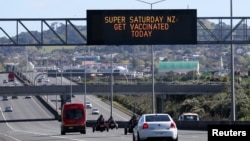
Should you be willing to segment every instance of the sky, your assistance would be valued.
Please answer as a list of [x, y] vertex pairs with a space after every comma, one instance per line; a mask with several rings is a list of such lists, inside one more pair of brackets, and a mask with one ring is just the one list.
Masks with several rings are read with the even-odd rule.
[[[93, 9], [97, 10], [112, 9], [122, 9], [120, 10], [129, 9], [150, 9], [151, 5], [146, 3], [154, 3], [158, 1], [158, 3], [152, 5], [152, 9], [197, 9], [197, 17], [217, 17], [230, 16], [230, 0], [167, 0], [159, 2], [161, 0], [142, 0], [145, 2], [141, 2], [137, 0], [0, 0], [1, 4], [0, 13], [0, 18], [86, 18], [86, 10], [90, 10]], [[249, 16], [250, 10], [249, 6], [250, 4], [250, 0], [232, 0], [233, 6], [232, 10], [233, 12], [233, 16], [242, 16], [246, 17]]]
[[[250, 17], [250, 10], [249, 6], [250, 4], [250, 0], [0, 0], [1, 5], [0, 12], [0, 19], [13, 18], [77, 18], [86, 18], [86, 10], [120, 10], [131, 9], [135, 10], [146, 9], [150, 9], [152, 4], [152, 9], [197, 9], [197, 17], [230, 17], [230, 2], [232, 1], [233, 4], [232, 11], [234, 17]], [[11, 35], [15, 35], [16, 33], [15, 29], [16, 25], [14, 22], [9, 23], [5, 22], [0, 22], [0, 27], [2, 27]], [[39, 27], [33, 27], [37, 29], [42, 29]], [[0, 38], [3, 34], [0, 31]], [[35, 23], [29, 23], [33, 25]]]

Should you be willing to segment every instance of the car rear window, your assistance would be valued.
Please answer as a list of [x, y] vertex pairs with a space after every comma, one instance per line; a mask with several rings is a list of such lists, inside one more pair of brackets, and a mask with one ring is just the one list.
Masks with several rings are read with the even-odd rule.
[[170, 121], [170, 120], [169, 116], [165, 115], [150, 115], [146, 116], [145, 120], [146, 118], [146, 122], [152, 122], [165, 121]]

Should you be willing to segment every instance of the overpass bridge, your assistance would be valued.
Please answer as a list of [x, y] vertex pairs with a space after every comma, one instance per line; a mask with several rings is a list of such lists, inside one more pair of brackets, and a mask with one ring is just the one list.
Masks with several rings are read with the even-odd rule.
[[[45, 85], [41, 86], [26, 86], [4, 87], [0, 87], [0, 95], [35, 95], [60, 95], [69, 94], [71, 91], [71, 86], [72, 88], [72, 93], [76, 95], [82, 95], [85, 91], [85, 86], [83, 85], [71, 85], [73, 86], [67, 85]], [[154, 91], [156, 95], [187, 95], [187, 94], [191, 95], [212, 94], [216, 94], [225, 90], [225, 85], [221, 84], [207, 85], [178, 85], [156, 84], [154, 87], [155, 91]], [[86, 92], [87, 94], [96, 95], [105, 95], [110, 94], [112, 90], [114, 95], [115, 94], [152, 94], [152, 85], [150, 84], [128, 85], [122, 84], [124, 85], [113, 85], [113, 89], [111, 89], [111, 85], [101, 85], [97, 84], [99, 85], [86, 85]]]
[[[15, 72], [17, 79], [21, 81], [25, 85], [13, 86], [6, 86], [0, 87], [0, 95], [30, 95], [34, 96], [41, 95], [63, 95], [68, 94], [72, 92], [75, 95], [82, 95], [85, 91], [85, 87], [86, 89], [86, 93], [90, 95], [106, 95], [111, 93], [116, 94], [152, 94], [152, 83], [137, 83], [133, 84], [127, 83], [113, 83], [112, 87], [109, 83], [86, 83], [86, 85], [83, 83], [76, 83], [72, 84], [66, 83], [57, 84], [52, 82], [48, 85], [36, 85], [36, 79], [42, 75], [47, 73], [41, 73], [35, 74], [34, 78], [30, 77], [26, 74], [19, 72]], [[158, 83], [154, 83], [154, 93], [157, 95], [191, 95], [212, 94], [216, 94], [221, 92], [225, 90], [225, 83], [197, 84], [180, 84]]]

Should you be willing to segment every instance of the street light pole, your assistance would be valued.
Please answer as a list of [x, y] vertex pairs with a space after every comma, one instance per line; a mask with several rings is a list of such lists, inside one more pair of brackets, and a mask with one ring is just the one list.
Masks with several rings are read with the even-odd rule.
[[72, 63], [71, 63], [70, 68], [70, 102], [72, 102], [72, 95], [73, 97], [72, 90], [72, 64], [75, 65], [74, 64], [75, 60], [76, 60], [74, 56], [72, 59], [73, 63]]
[[[151, 60], [151, 64], [152, 68], [151, 66], [152, 70], [152, 113], [155, 113], [155, 94], [154, 90], [155, 92], [154, 87], [154, 82], [155, 84], [154, 79], [154, 56], [153, 51], [154, 53], [153, 46], [152, 44], [151, 46], [151, 53], [152, 57]], [[152, 10], [154, 4], [155, 4], [162, 2], [167, 0], [161, 0], [154, 2], [151, 3], [146, 1], [138, 0], [136, 0], [143, 3], [150, 4], [150, 9]]]
[[87, 57], [85, 52], [84, 63], [84, 104], [86, 107], [86, 57]]
[[110, 99], [111, 105], [111, 111], [110, 116], [112, 116], [113, 112], [113, 55], [111, 52], [111, 101]]
[[235, 121], [235, 95], [234, 80], [235, 82], [234, 77], [234, 47], [232, 42], [233, 38], [233, 21], [232, 23], [233, 9], [232, 11], [233, 4], [232, 0], [230, 0], [230, 16], [231, 32], [231, 121]]
[[72, 79], [72, 63], [70, 66], [70, 102], [72, 102], [72, 81], [71, 83]]

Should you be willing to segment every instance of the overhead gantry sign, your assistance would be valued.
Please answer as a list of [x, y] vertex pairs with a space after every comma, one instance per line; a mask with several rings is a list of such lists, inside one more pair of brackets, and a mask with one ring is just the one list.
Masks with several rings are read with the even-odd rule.
[[89, 45], [148, 45], [181, 44], [197, 44], [197, 14], [196, 10], [191, 9], [189, 10], [87, 10], [87, 36], [88, 34], [87, 43]]

